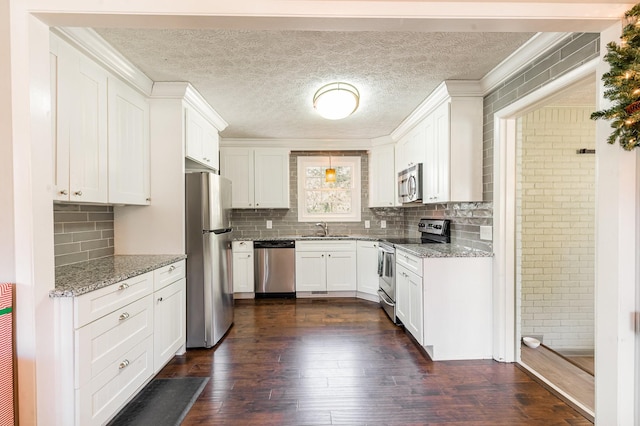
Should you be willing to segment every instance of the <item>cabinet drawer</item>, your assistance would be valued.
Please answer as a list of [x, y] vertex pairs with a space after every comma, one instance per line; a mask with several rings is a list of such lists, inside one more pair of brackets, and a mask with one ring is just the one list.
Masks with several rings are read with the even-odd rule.
[[153, 295], [148, 295], [75, 331], [76, 345], [76, 380], [75, 385], [76, 389], [83, 386], [110, 365], [117, 361], [128, 351], [145, 338], [153, 333]]
[[149, 336], [105, 369], [92, 380], [75, 392], [76, 398], [76, 425], [102, 425], [119, 410], [126, 401], [151, 377], [153, 368], [153, 337]]
[[185, 267], [185, 260], [181, 260], [181, 261], [159, 268], [153, 271], [154, 275], [154, 292], [180, 279], [184, 278], [186, 274]]
[[99, 318], [151, 293], [153, 289], [153, 272], [147, 272], [147, 273], [125, 280], [101, 289], [79, 296], [74, 299], [74, 327], [77, 329]]
[[244, 252], [253, 252], [253, 241], [233, 241], [232, 244], [232, 249], [234, 253], [237, 252], [239, 253]]
[[296, 251], [302, 252], [305, 251], [325, 252], [346, 251], [351, 251], [355, 252], [357, 248], [357, 244], [356, 241], [344, 241], [336, 240], [334, 241], [296, 241]]
[[416, 274], [421, 277], [423, 276], [423, 270], [422, 265], [423, 263], [421, 258], [417, 257], [396, 248], [396, 263], [397, 263], [405, 267], [410, 271]]

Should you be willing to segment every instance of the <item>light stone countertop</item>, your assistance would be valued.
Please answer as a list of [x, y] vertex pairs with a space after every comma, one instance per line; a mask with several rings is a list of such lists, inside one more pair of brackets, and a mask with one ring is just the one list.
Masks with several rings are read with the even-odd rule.
[[56, 267], [55, 274], [55, 289], [50, 291], [49, 298], [62, 297], [75, 297], [151, 271], [186, 258], [186, 255], [114, 255], [116, 256], [102, 258], [74, 264]]
[[433, 243], [435, 244], [393, 244], [396, 248], [418, 257], [424, 258], [461, 257], [493, 257], [493, 253], [479, 250], [458, 245], [445, 243], [443, 244]]
[[[396, 248], [407, 252], [415, 256], [423, 258], [430, 257], [493, 257], [493, 253], [467, 247], [455, 244], [443, 243], [436, 243], [432, 244], [393, 244]], [[386, 241], [384, 237], [376, 237], [352, 235], [348, 236], [330, 236], [326, 237], [318, 236], [280, 236], [252, 238], [235, 238], [234, 241], [277, 241], [284, 240], [307, 241], [341, 240], [380, 241]]]

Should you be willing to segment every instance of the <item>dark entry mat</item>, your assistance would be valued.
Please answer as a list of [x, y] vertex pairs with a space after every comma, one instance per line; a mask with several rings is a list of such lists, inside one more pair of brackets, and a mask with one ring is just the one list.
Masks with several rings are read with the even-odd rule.
[[203, 378], [185, 377], [181, 378], [154, 379], [132, 400], [128, 403], [114, 419], [107, 426], [141, 425], [164, 426], [178, 426], [182, 421], [204, 388], [209, 379]]

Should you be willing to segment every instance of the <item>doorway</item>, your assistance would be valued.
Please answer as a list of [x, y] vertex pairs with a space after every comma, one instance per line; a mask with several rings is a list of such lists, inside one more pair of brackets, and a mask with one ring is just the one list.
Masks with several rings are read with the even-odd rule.
[[595, 74], [540, 102], [534, 110], [521, 115], [516, 120], [515, 183], [515, 270], [518, 337], [533, 338], [538, 347], [520, 346], [520, 360], [523, 365], [568, 399], [588, 417], [594, 417], [595, 397], [594, 379], [595, 323], [594, 300], [595, 278], [594, 262], [595, 252], [595, 123], [589, 117], [595, 109]]

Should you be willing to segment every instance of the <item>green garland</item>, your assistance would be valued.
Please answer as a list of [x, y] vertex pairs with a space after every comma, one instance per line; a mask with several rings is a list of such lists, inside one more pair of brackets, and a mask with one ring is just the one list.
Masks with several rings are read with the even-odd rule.
[[640, 23], [637, 19], [640, 15], [640, 4], [638, 4], [625, 13], [628, 23], [623, 30], [620, 45], [613, 42], [607, 43], [607, 54], [603, 57], [610, 65], [610, 70], [601, 77], [607, 90], [604, 93], [604, 97], [614, 103], [610, 108], [592, 113], [591, 119], [606, 119], [611, 120], [611, 126], [614, 130], [608, 139], [608, 144], [614, 144], [617, 140], [625, 150], [632, 150], [640, 145]]

